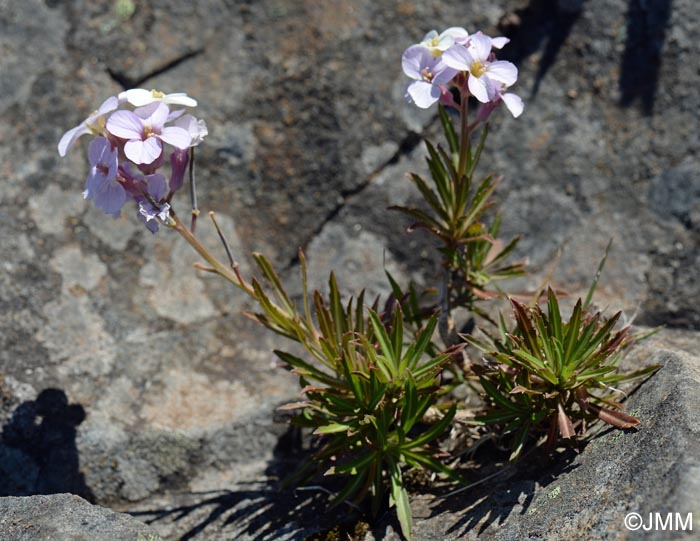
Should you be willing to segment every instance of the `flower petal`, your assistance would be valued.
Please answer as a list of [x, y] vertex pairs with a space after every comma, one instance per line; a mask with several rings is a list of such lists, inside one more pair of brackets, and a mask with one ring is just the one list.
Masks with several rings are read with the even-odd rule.
[[146, 176], [147, 191], [155, 201], [159, 201], [164, 198], [168, 190], [167, 183], [165, 177], [161, 174], [152, 174]]
[[63, 157], [65, 156], [69, 148], [83, 135], [90, 132], [85, 123], [81, 123], [81, 124], [67, 131], [61, 138], [58, 144], [58, 151], [60, 156]]
[[480, 32], [478, 32], [470, 37], [470, 42], [469, 49], [475, 59], [481, 61], [482, 63], [487, 61], [491, 51], [492, 39]]
[[192, 138], [189, 132], [185, 129], [175, 126], [163, 128], [159, 138], [163, 141], [177, 148], [184, 149], [189, 147], [192, 141]]
[[413, 45], [404, 52], [402, 56], [402, 67], [405, 74], [409, 77], [415, 80], [422, 80], [422, 75], [421, 71], [423, 67], [423, 62], [426, 52], [425, 48], [420, 45]]
[[163, 127], [168, 119], [169, 113], [169, 109], [167, 105], [161, 102], [157, 102], [153, 111], [145, 121], [145, 122], [149, 124], [154, 131], [160, 133]]
[[450, 82], [457, 74], [459, 70], [449, 67], [441, 61], [438, 61], [434, 69], [434, 76], [432, 80], [433, 84], [446, 84]]
[[486, 104], [489, 100], [487, 85], [486, 81], [483, 80], [483, 78], [478, 78], [472, 75], [470, 75], [468, 79], [468, 86], [469, 90], [474, 97], [479, 101]]
[[423, 81], [415, 81], [409, 85], [407, 92], [413, 102], [419, 107], [424, 109], [428, 108], [440, 98], [441, 92], [440, 88], [436, 85]]
[[144, 164], [151, 164], [162, 154], [162, 145], [159, 139], [155, 137], [148, 137], [145, 141], [139, 140], [131, 140], [126, 143], [124, 147], [124, 152], [127, 158], [137, 165]]
[[95, 196], [95, 205], [106, 213], [118, 217], [122, 208], [125, 203], [127, 198], [125, 190], [118, 181], [114, 180], [103, 183]]
[[119, 94], [118, 98], [120, 102], [127, 102], [135, 107], [140, 107], [152, 103], [154, 99], [151, 91], [144, 89], [139, 88], [135, 89], [130, 89]]
[[[97, 117], [102, 116], [117, 109], [119, 105], [119, 101], [117, 97], [111, 96], [102, 103], [98, 109], [97, 113], [93, 116]], [[93, 123], [89, 118], [87, 123]]]
[[518, 118], [523, 112], [524, 106], [522, 99], [518, 95], [511, 93], [505, 93], [501, 97], [506, 106], [512, 114], [514, 118]]
[[88, 148], [88, 157], [90, 164], [94, 166], [100, 164], [107, 164], [109, 155], [111, 152], [111, 145], [105, 137], [96, 137], [90, 144]]
[[196, 107], [198, 103], [196, 100], [190, 97], [185, 93], [172, 93], [168, 94], [162, 99], [163, 103], [169, 104], [178, 105], [189, 107]]
[[474, 60], [468, 50], [463, 45], [455, 45], [443, 53], [440, 60], [448, 67], [462, 71], [469, 71], [471, 65], [473, 64]]
[[505, 61], [496, 61], [487, 65], [487, 76], [491, 79], [502, 83], [507, 86], [511, 86], [517, 81], [518, 71], [517, 67], [512, 63]]
[[111, 115], [107, 121], [106, 126], [108, 132], [117, 137], [128, 139], [141, 139], [143, 135], [143, 121], [137, 115], [130, 111], [117, 111]]
[[450, 27], [443, 32], [440, 36], [449, 36], [457, 43], [465, 43], [469, 36], [467, 30], [461, 27]]
[[510, 39], [506, 37], [494, 37], [496, 38], [491, 38], [492, 42], [492, 46], [497, 49], [501, 49], [510, 42]]

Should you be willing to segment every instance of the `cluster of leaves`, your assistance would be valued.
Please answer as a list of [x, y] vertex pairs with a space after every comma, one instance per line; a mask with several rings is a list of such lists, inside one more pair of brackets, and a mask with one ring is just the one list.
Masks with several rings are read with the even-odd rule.
[[515, 321], [515, 330], [508, 332], [504, 320], [499, 321], [499, 337], [491, 337], [485, 342], [466, 335], [465, 340], [487, 354], [493, 365], [479, 370], [479, 379], [490, 407], [488, 412], [477, 420], [502, 427], [502, 435], [511, 438], [512, 460], [520, 455], [529, 437], [547, 433], [545, 447], [551, 449], [560, 438], [568, 440], [585, 434], [588, 421], [598, 419], [618, 428], [629, 428], [638, 424], [638, 419], [621, 411], [623, 406], [610, 398], [616, 384], [653, 373], [660, 367], [652, 366], [629, 373], [617, 373], [618, 365], [626, 349], [640, 337], [631, 333], [629, 325], [615, 331], [621, 311], [609, 318], [589, 308], [590, 294], [585, 303], [579, 298], [567, 322], [562, 318], [558, 300], [554, 292], [549, 288], [546, 313], [537, 303], [532, 308], [511, 299]]
[[311, 362], [283, 351], [274, 352], [300, 379], [304, 401], [287, 406], [300, 411], [293, 422], [312, 429], [318, 440], [312, 460], [296, 474], [297, 479], [307, 479], [319, 473], [345, 478], [344, 486], [333, 499], [335, 504], [345, 501], [361, 502], [369, 497], [373, 514], [378, 513], [386, 501], [387, 487], [390, 505], [395, 505], [404, 536], [410, 539], [411, 515], [402, 471], [408, 466], [440, 472], [454, 478], [454, 473], [435, 458], [435, 448], [430, 446], [449, 428], [456, 406], [443, 407], [438, 421], [429, 426], [422, 421], [428, 409], [435, 406], [441, 394], [439, 373], [450, 360], [450, 351], [432, 356], [427, 354], [438, 317], [432, 316], [424, 327], [413, 333], [404, 331], [404, 317], [399, 303], [391, 297], [383, 311], [378, 311], [378, 302], [366, 310], [362, 294], [343, 305], [336, 279], [331, 275], [327, 300], [316, 290], [309, 299], [304, 255], [300, 254], [304, 303], [303, 312], [299, 312], [267, 259], [258, 254], [254, 257], [268, 284], [269, 294], [255, 278], [252, 282], [254, 295], [263, 311], [251, 316], [270, 329], [303, 345], [316, 362]]
[[485, 222], [485, 214], [495, 203], [492, 197], [499, 182], [490, 174], [477, 183], [473, 180], [488, 133], [488, 126], [483, 127], [476, 148], [472, 148], [468, 131], [458, 136], [446, 110], [440, 105], [439, 116], [449, 149], [426, 142], [428, 153], [427, 161], [434, 188], [419, 175], [412, 172], [408, 177], [418, 189], [428, 206], [428, 210], [398, 206], [392, 207], [418, 220], [408, 229], [423, 228], [440, 240], [444, 266], [448, 274], [449, 307], [466, 307], [470, 312], [488, 318], [487, 314], [476, 307], [476, 301], [493, 298], [499, 294], [487, 288], [495, 282], [523, 275], [524, 267], [521, 262], [508, 264], [506, 260], [518, 243], [518, 236], [506, 244], [497, 239], [501, 223], [500, 217], [496, 216], [488, 226]]

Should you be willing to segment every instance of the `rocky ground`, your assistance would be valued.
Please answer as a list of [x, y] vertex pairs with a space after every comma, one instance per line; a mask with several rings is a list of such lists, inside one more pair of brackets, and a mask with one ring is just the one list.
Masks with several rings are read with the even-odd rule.
[[[275, 262], [292, 290], [298, 288], [297, 247], [306, 250], [314, 283], [321, 287], [333, 267], [346, 291], [385, 292], [384, 267], [401, 279], [434, 280], [433, 247], [421, 232], [406, 236], [406, 221], [385, 207], [417, 199], [404, 173], [424, 170], [422, 136], [436, 137], [434, 111], [422, 112], [404, 102], [400, 54], [429, 29], [459, 25], [513, 38], [502, 56], [518, 64], [526, 111], [517, 121], [499, 110], [481, 164], [506, 177], [500, 189], [505, 236], [524, 233], [518, 254], [529, 257], [532, 274], [517, 287], [536, 286], [557, 260], [553, 283], [574, 293], [584, 292], [610, 237], [615, 241], [599, 289], [598, 304], [622, 309], [640, 324], [669, 326], [632, 358], [667, 366], [629, 398], [643, 423], [638, 432], [600, 435], [582, 452], [544, 470], [507, 470], [488, 487], [442, 500], [435, 494], [415, 498], [416, 539], [626, 538], [621, 519], [628, 511], [699, 511], [700, 456], [697, 429], [700, 309], [700, 162], [697, 157], [700, 66], [695, 45], [700, 37], [700, 9], [693, 0], [539, 0], [455, 1], [284, 0], [191, 2], [0, 0], [0, 264], [0, 496], [71, 493], [152, 524], [134, 535], [157, 533], [167, 539], [299, 539], [337, 524], [338, 516], [325, 513], [323, 492], [277, 493], [273, 480], [294, 461], [294, 437], [275, 413], [276, 406], [298, 396], [296, 380], [277, 366], [270, 351], [280, 342], [239, 314], [248, 301], [216, 279], [191, 269], [197, 258], [169, 231], [152, 237], [129, 212], [114, 222], [81, 198], [87, 167], [81, 144], [61, 160], [56, 151], [57, 140], [108, 96], [134, 85], [195, 95], [210, 132], [197, 159], [200, 206], [217, 212], [245, 272], [251, 268], [247, 253], [261, 250]], [[16, 522], [0, 521], [0, 538], [18, 539], [19, 509], [81, 507], [74, 498], [30, 500], [0, 499], [0, 508]], [[366, 538], [392, 539], [394, 525], [388, 518]], [[199, 230], [212, 248], [217, 245], [214, 230], [201, 220]], [[189, 204], [183, 195], [175, 204], [184, 212]]]

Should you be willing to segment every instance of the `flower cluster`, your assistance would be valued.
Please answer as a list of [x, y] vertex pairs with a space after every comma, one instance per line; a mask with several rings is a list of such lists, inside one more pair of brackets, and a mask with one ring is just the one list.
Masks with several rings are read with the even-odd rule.
[[496, 60], [493, 48], [500, 49], [509, 42], [508, 38], [502, 37], [491, 38], [480, 32], [470, 35], [463, 27], [452, 27], [439, 34], [435, 31], [429, 32], [421, 42], [406, 49], [402, 58], [403, 73], [414, 80], [407, 88], [406, 98], [421, 108], [428, 108], [439, 100], [443, 105], [457, 107], [450, 91], [452, 87], [458, 88], [462, 97], [473, 96], [484, 105], [476, 118], [484, 122], [499, 103], [503, 102], [515, 118], [523, 112], [523, 103], [520, 97], [507, 91], [516, 81], [518, 74], [516, 66], [509, 62]]
[[[170, 106], [196, 107], [197, 101], [182, 93], [165, 94], [155, 90], [131, 89], [109, 98], [84, 121], [64, 134], [58, 145], [59, 155], [64, 156], [70, 147], [84, 134], [95, 135], [88, 148], [90, 168], [83, 195], [106, 213], [118, 217], [125, 204], [132, 199], [136, 204], [138, 217], [151, 232], [157, 232], [160, 223], [168, 223], [171, 197], [182, 186], [189, 159], [189, 149], [198, 145], [207, 134], [206, 125], [181, 109], [171, 110]], [[165, 161], [164, 143], [172, 147], [169, 160], [171, 165], [169, 180], [159, 171]]]

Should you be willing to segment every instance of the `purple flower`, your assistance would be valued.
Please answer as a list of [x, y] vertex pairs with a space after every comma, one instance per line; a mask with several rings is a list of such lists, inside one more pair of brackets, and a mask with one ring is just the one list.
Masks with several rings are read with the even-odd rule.
[[106, 126], [108, 132], [117, 137], [128, 140], [124, 147], [124, 152], [127, 158], [137, 165], [144, 164], [151, 164], [162, 155], [162, 141], [182, 149], [187, 148], [191, 142], [191, 137], [185, 129], [176, 126], [164, 127], [169, 115], [169, 108], [163, 102], [155, 102], [132, 111], [118, 111], [112, 114], [108, 120]]
[[459, 71], [445, 65], [441, 58], [437, 58], [425, 47], [419, 44], [409, 47], [402, 56], [402, 65], [404, 73], [415, 81], [407, 87], [407, 98], [421, 108], [427, 108], [440, 99], [442, 93], [447, 91], [444, 87]]
[[483, 103], [489, 102], [489, 86], [491, 81], [504, 84], [507, 88], [516, 82], [518, 73], [516, 66], [506, 61], [490, 61], [493, 39], [479, 32], [471, 36], [467, 46], [455, 45], [445, 52], [441, 57], [445, 64], [451, 68], [469, 73], [467, 84], [470, 92], [476, 99]]
[[138, 217], [153, 234], [159, 230], [159, 222], [167, 225], [169, 218], [170, 205], [166, 202], [162, 202], [167, 193], [168, 189], [166, 180], [164, 176], [160, 174], [154, 174], [143, 177], [138, 177], [139, 183], [142, 187], [143, 195], [137, 198], [138, 206]]
[[91, 167], [83, 194], [86, 199], [93, 199], [97, 207], [102, 209], [106, 213], [118, 217], [123, 206], [127, 199], [127, 195], [122, 185], [117, 178], [118, 166], [118, 153], [116, 149], [112, 149], [111, 144], [105, 137], [97, 137], [89, 144], [88, 155]]
[[170, 159], [171, 167], [171, 175], [169, 184], [170, 192], [173, 193], [180, 189], [183, 185], [185, 172], [189, 163], [189, 150], [177, 149], [172, 152]]
[[117, 109], [119, 102], [118, 98], [113, 96], [103, 102], [97, 111], [93, 112], [87, 119], [77, 126], [67, 131], [62, 137], [58, 145], [59, 156], [64, 157], [69, 148], [83, 135], [89, 133], [101, 133], [104, 128], [104, 121], [103, 117], [108, 113]]

